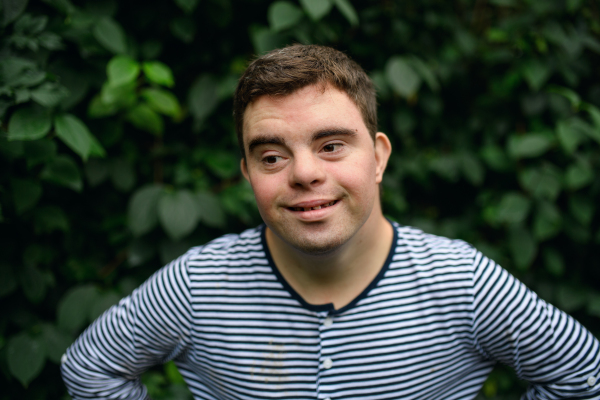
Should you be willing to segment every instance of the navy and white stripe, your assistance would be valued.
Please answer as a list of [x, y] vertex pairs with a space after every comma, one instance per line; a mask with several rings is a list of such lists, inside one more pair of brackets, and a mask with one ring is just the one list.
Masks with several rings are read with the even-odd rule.
[[331, 305], [308, 305], [283, 279], [274, 266], [264, 239], [264, 226], [236, 235], [228, 235], [193, 249], [164, 268], [93, 323], [67, 351], [62, 367], [63, 377], [73, 398], [144, 399], [147, 395], [138, 377], [148, 366], [174, 359], [196, 399], [474, 399], [497, 360], [513, 367], [520, 377], [532, 383], [524, 399], [600, 399], [600, 351], [598, 341], [575, 320], [543, 301], [512, 276], [464, 242], [446, 239], [395, 224], [394, 243], [381, 273], [359, 297], [338, 311]]

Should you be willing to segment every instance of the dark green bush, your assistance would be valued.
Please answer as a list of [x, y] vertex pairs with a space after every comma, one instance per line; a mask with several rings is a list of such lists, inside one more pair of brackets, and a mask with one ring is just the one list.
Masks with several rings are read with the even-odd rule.
[[[0, 286], [0, 368], [5, 379], [0, 399], [67, 399], [58, 368], [63, 350], [94, 318], [165, 263], [193, 245], [260, 223], [250, 186], [241, 178], [230, 100], [237, 80], [251, 56], [293, 42], [328, 44], [347, 52], [367, 70], [379, 88], [380, 129], [389, 135], [395, 149], [384, 181], [383, 208], [390, 218], [437, 234], [465, 239], [499, 262], [549, 301], [575, 316], [598, 337], [600, 330], [600, 156], [600, 3], [595, 0], [418, 0], [397, 1], [303, 0], [298, 1], [182, 0], [154, 2], [99, 0], [72, 3], [67, 0], [2, 0], [0, 18]], [[148, 372], [144, 378], [154, 399], [189, 398], [173, 363]], [[520, 392], [522, 386], [511, 373], [499, 367], [487, 381], [480, 397], [500, 399]]]

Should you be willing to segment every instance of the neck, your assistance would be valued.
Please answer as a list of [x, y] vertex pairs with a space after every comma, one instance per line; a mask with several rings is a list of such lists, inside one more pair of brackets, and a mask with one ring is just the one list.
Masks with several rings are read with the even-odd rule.
[[267, 244], [270, 250], [274, 261], [279, 271], [292, 288], [307, 302], [315, 305], [332, 303], [336, 309], [343, 307], [349, 303], [361, 293], [375, 278], [383, 266], [388, 255], [393, 237], [393, 229], [389, 222], [384, 218], [379, 207], [375, 207], [372, 214], [358, 232], [348, 241], [336, 249], [324, 254], [308, 254], [292, 247], [281, 239], [268, 228], [266, 232]]

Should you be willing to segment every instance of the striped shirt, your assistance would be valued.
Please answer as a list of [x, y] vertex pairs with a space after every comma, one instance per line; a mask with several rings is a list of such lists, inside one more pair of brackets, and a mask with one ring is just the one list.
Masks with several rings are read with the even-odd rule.
[[474, 399], [497, 361], [513, 367], [519, 377], [532, 383], [523, 399], [600, 399], [600, 354], [598, 341], [574, 319], [548, 304], [496, 264], [462, 241], [442, 238], [394, 223], [394, 241], [387, 260], [376, 278], [354, 301], [337, 311], [332, 305], [312, 305], [305, 302], [280, 275], [266, 246], [264, 225], [237, 235], [227, 235], [191, 250], [165, 267], [94, 322], [66, 352], [61, 369], [70, 394], [76, 399], [144, 399], [148, 396], [138, 376], [150, 366], [174, 359], [195, 399]]

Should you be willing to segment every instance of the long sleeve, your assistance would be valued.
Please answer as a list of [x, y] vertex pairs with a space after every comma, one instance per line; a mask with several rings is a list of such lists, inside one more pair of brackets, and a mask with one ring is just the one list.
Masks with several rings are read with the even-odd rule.
[[66, 385], [71, 396], [75, 399], [147, 399], [146, 389], [141, 383], [139, 377], [142, 372], [151, 366], [170, 360], [185, 350], [189, 336], [190, 317], [191, 313], [189, 282], [186, 266], [186, 254], [156, 273], [130, 295], [108, 310], [91, 325], [86, 330], [67, 351], [63, 359], [61, 370]]
[[474, 258], [474, 326], [477, 348], [487, 358], [492, 358], [512, 367], [520, 378], [528, 381], [532, 384], [522, 399], [585, 399], [600, 398], [600, 352], [598, 340], [587, 330], [570, 316], [544, 301], [506, 271], [479, 253]]

